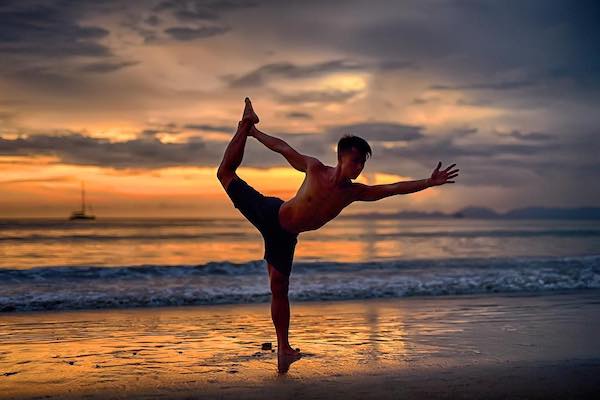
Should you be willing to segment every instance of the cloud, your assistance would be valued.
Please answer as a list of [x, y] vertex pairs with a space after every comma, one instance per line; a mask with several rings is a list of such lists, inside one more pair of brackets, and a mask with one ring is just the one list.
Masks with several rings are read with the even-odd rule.
[[163, 143], [153, 138], [136, 139], [122, 142], [111, 142], [102, 138], [91, 138], [78, 133], [68, 133], [60, 135], [34, 135], [26, 138], [8, 139], [0, 138], [0, 155], [55, 155], [64, 163], [71, 164], [104, 166], [118, 168], [136, 167], [141, 168], [155, 168], [182, 165], [197, 165], [202, 162], [203, 155], [206, 156], [206, 144], [198, 140], [188, 143]]
[[437, 90], [506, 90], [519, 89], [532, 86], [536, 84], [536, 82], [532, 80], [520, 80], [518, 81], [487, 82], [478, 83], [474, 83], [461, 85], [434, 85], [430, 86], [430, 89]]
[[330, 128], [330, 135], [335, 138], [340, 135], [349, 133], [363, 138], [368, 141], [414, 141], [424, 137], [422, 131], [424, 127], [418, 126], [401, 124], [380, 122], [366, 122], [354, 124], [336, 126]]
[[230, 29], [229, 27], [221, 26], [207, 26], [203, 27], [194, 28], [182, 27], [174, 27], [166, 29], [163, 31], [176, 40], [184, 41], [188, 41], [198, 39], [202, 39], [211, 37], [227, 33]]
[[513, 137], [521, 140], [534, 141], [538, 141], [551, 140], [555, 137], [546, 133], [539, 132], [523, 133], [517, 130], [514, 130], [508, 133], [499, 133], [500, 136], [504, 136]]
[[82, 4], [73, 3], [67, 7], [60, 4], [44, 3], [25, 1], [7, 1], [0, 10], [0, 54], [4, 54], [33, 57], [35, 59], [51, 57], [73, 57], [78, 56], [101, 57], [113, 56], [109, 48], [97, 41], [108, 36], [110, 32], [103, 27], [87, 25], [82, 25], [77, 21], [83, 14]]
[[276, 92], [275, 96], [277, 100], [282, 103], [292, 104], [305, 103], [333, 103], [344, 102], [354, 97], [362, 92], [361, 90], [336, 90], [332, 89], [330, 90], [315, 90], [303, 91], [295, 93], [288, 93]]
[[461, 98], [461, 99], [456, 100], [455, 104], [457, 105], [472, 106], [489, 106], [493, 105], [493, 101], [490, 99], [486, 99], [482, 98], [478, 99], [465, 99]]
[[108, 73], [112, 72], [131, 66], [137, 65], [140, 63], [136, 61], [119, 61], [117, 62], [99, 62], [87, 64], [79, 68], [79, 71], [85, 72], [98, 73]]
[[231, 126], [216, 125], [206, 124], [187, 124], [183, 126], [186, 129], [205, 131], [215, 132], [230, 133], [236, 130], [236, 129], [233, 125]]
[[0, 181], [0, 184], [10, 184], [31, 183], [35, 183], [58, 182], [70, 182], [79, 180], [75, 176], [69, 175], [65, 175], [61, 176], [48, 177], [38, 178], [30, 178], [16, 179], [6, 180]]
[[411, 104], [416, 104], [418, 105], [431, 103], [440, 101], [440, 98], [436, 97], [430, 97], [428, 98], [421, 97], [417, 98], [414, 98], [411, 102]]
[[313, 116], [309, 113], [303, 112], [288, 112], [287, 114], [286, 112], [286, 117], [290, 119], [313, 120]]
[[273, 78], [299, 79], [312, 77], [340, 71], [350, 71], [363, 69], [365, 65], [347, 60], [338, 59], [329, 61], [311, 64], [299, 65], [289, 62], [281, 62], [265, 64], [255, 69], [240, 76], [228, 75], [221, 77], [233, 88], [255, 87], [263, 85]]
[[159, 3], [153, 7], [154, 12], [171, 11], [176, 18], [182, 21], [199, 20], [215, 20], [221, 17], [221, 13], [238, 9], [257, 7], [260, 3], [256, 1], [246, 0], [215, 0], [211, 1], [201, 0], [166, 0]]
[[[312, 25], [311, 39], [318, 36], [329, 38], [319, 42], [321, 53], [330, 48], [354, 57], [385, 60], [392, 54], [401, 54], [402, 58], [413, 61], [435, 83], [431, 86], [438, 90], [490, 90], [506, 98], [506, 102], [519, 102], [521, 106], [554, 97], [563, 101], [566, 97], [576, 101], [583, 96], [590, 96], [600, 88], [600, 53], [594, 49], [600, 33], [598, 5], [590, 1], [573, 2], [565, 1], [545, 2], [537, 1], [509, 4], [490, 1], [409, 1], [402, 2], [385, 1], [376, 9], [368, 9], [355, 2], [339, 11], [338, 17], [345, 22], [344, 27], [354, 24], [352, 29], [341, 29], [335, 26], [327, 27], [324, 17], [321, 25]], [[520, 90], [519, 99], [510, 98], [515, 90]], [[446, 82], [435, 85], [441, 78]]]
[[414, 61], [399, 60], [395, 60], [391, 59], [390, 60], [384, 59], [376, 64], [376, 66], [379, 70], [386, 71], [394, 71], [408, 69], [418, 70], [419, 68]]
[[[559, 179], [568, 181], [570, 176], [577, 176], [583, 181], [589, 181], [593, 179], [592, 171], [600, 168], [600, 162], [596, 160], [590, 148], [600, 144], [599, 139], [591, 133], [562, 138], [549, 142], [545, 139], [554, 136], [547, 133], [536, 132], [536, 140], [529, 138], [519, 143], [482, 142], [474, 141], [458, 144], [455, 139], [464, 138], [469, 129], [458, 129], [445, 134], [427, 135], [412, 142], [408, 146], [394, 147], [384, 147], [375, 145], [373, 162], [376, 170], [391, 173], [399, 167], [397, 160], [401, 160], [402, 168], [407, 174], [417, 174], [424, 168], [432, 168], [441, 160], [445, 167], [452, 163], [456, 163], [461, 175], [458, 183], [469, 186], [496, 186], [507, 188], [528, 185], [536, 190], [552, 181], [559, 185]], [[474, 133], [467, 133], [471, 137]], [[417, 168], [414, 164], [422, 166]]]

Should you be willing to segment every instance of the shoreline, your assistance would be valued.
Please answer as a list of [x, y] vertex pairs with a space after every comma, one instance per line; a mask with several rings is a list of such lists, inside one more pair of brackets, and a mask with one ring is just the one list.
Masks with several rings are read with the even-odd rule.
[[[324, 303], [369, 302], [381, 302], [403, 300], [413, 300], [417, 301], [421, 300], [446, 299], [448, 300], [493, 297], [523, 297], [521, 298], [586, 294], [600, 294], [600, 289], [594, 288], [585, 288], [581, 289], [563, 289], [540, 291], [487, 292], [458, 294], [430, 295], [416, 294], [418, 295], [373, 297], [367, 298], [360, 298], [310, 299], [295, 298], [290, 293], [290, 305], [297, 304], [303, 304], [307, 305]], [[123, 307], [101, 308], [58, 309], [38, 310], [0, 311], [0, 319], [4, 316], [31, 315], [45, 315], [51, 313], [89, 312], [143, 310], [151, 310], [155, 309], [160, 310], [197, 308], [224, 307], [238, 307], [268, 305], [270, 304], [270, 299], [266, 301], [259, 302], [235, 303], [236, 302], [168, 305], [138, 306], [132, 306], [128, 305]]]

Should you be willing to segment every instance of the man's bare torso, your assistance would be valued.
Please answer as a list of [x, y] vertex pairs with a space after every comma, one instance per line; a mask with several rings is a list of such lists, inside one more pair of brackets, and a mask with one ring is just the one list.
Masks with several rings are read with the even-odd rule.
[[334, 218], [347, 206], [353, 201], [353, 185], [351, 180], [344, 184], [334, 185], [334, 177], [335, 169], [318, 162], [313, 164], [307, 169], [304, 181], [294, 197], [284, 202], [279, 211], [279, 218], [281, 226], [288, 231], [296, 233], [318, 229]]

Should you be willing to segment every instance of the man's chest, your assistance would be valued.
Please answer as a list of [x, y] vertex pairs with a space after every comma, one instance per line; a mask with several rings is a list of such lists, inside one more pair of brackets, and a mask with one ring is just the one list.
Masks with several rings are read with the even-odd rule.
[[342, 186], [334, 185], [330, 182], [331, 177], [324, 173], [320, 172], [314, 172], [307, 175], [298, 193], [307, 206], [318, 207], [325, 209], [332, 210], [340, 209], [346, 206], [351, 202], [352, 192], [352, 184]]

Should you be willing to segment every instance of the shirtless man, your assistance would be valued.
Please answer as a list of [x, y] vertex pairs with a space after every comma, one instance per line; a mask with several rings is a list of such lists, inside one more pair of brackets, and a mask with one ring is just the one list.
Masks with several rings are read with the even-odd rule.
[[[366, 185], [350, 181], [357, 178], [363, 169], [367, 156], [372, 154], [370, 146], [363, 138], [347, 135], [338, 142], [338, 163], [335, 168], [325, 165], [316, 158], [299, 153], [282, 140], [265, 134], [255, 127], [259, 120], [252, 107], [251, 101], [247, 97], [244, 112], [236, 133], [227, 147], [217, 173], [218, 178], [234, 205], [262, 234], [265, 244], [264, 257], [267, 263], [272, 295], [271, 304], [271, 314], [278, 340], [278, 364], [286, 366], [300, 357], [299, 349], [294, 350], [290, 345], [288, 339], [290, 312], [288, 297], [289, 279], [295, 247], [299, 233], [318, 229], [334, 218], [346, 207], [354, 201], [376, 201], [389, 196], [413, 193], [430, 187], [455, 182], [450, 179], [457, 177], [459, 169], [450, 170], [456, 163], [440, 171], [441, 161], [428, 179], [376, 185]], [[285, 201], [276, 197], [264, 196], [251, 187], [235, 173], [242, 160], [247, 136], [254, 137], [270, 149], [281, 154], [296, 169], [307, 174], [296, 195], [292, 199]]]

